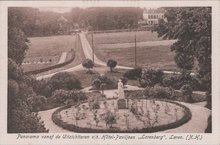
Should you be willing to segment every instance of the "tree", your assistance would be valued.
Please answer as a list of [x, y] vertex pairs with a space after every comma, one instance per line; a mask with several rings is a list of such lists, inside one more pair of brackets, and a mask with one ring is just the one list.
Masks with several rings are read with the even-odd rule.
[[107, 66], [109, 67], [111, 72], [113, 72], [113, 68], [115, 68], [117, 64], [117, 61], [110, 59], [107, 61]]
[[25, 52], [27, 51], [28, 47], [26, 43], [27, 41], [27, 39], [23, 32], [22, 33], [21, 29], [17, 28], [10, 28], [8, 31], [8, 57], [12, 59], [20, 66], [25, 57]]
[[[210, 100], [211, 94], [211, 7], [179, 7], [177, 8], [166, 8], [165, 16], [168, 21], [160, 20], [159, 25], [154, 30], [158, 32], [158, 36], [162, 37], [165, 39], [177, 39], [177, 42], [174, 43], [171, 48], [172, 51], [175, 51], [176, 55], [175, 60], [177, 64], [181, 69], [190, 70], [196, 65], [198, 66], [197, 74], [197, 78], [203, 83], [204, 77], [208, 85], [206, 85], [207, 99], [209, 105], [208, 108], [211, 108], [211, 104]], [[196, 61], [198, 63], [193, 63]]]
[[94, 66], [94, 64], [92, 60], [90, 59], [86, 59], [82, 62], [83, 68], [84, 66], [87, 70], [88, 68], [88, 73], [92, 73], [91, 72], [90, 68], [91, 70]]
[[34, 107], [39, 103], [37, 100], [39, 98], [33, 90], [32, 85], [30, 85], [28, 77], [24, 75], [22, 70], [20, 66], [25, 56], [25, 53], [28, 48], [27, 44], [27, 39], [23, 31], [24, 27], [25, 20], [23, 16], [16, 8], [9, 8], [8, 29], [8, 121], [7, 123], [8, 133], [39, 133], [48, 132], [44, 126], [44, 124], [39, 118], [37, 113], [33, 112]]

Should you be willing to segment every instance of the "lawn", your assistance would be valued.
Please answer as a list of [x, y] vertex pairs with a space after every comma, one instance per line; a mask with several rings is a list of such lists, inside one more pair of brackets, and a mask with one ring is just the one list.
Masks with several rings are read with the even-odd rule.
[[[137, 58], [136, 56], [137, 61], [137, 65], [143, 67], [154, 67], [159, 68], [165, 70], [177, 70], [176, 63], [175, 65], [174, 58], [174, 52], [171, 52], [170, 47], [170, 45], [166, 45], [168, 46], [153, 46], [137, 47]], [[129, 66], [133, 67], [135, 58], [134, 55], [134, 47], [130, 48], [122, 48], [112, 49], [104, 48], [106, 49], [101, 48], [97, 48], [96, 47], [95, 52], [98, 58], [106, 62], [111, 58], [112, 59], [116, 60], [118, 63], [118, 65]]]
[[[146, 31], [138, 31], [134, 32], [123, 32], [105, 33], [99, 33], [93, 34], [94, 46], [96, 46], [100, 44], [108, 44], [125, 43], [129, 43], [134, 42], [135, 35], [136, 33], [136, 38], [137, 42], [150, 41], [155, 41], [162, 40], [162, 38], [158, 38], [158, 36], [156, 32]], [[91, 42], [91, 34], [88, 34], [87, 37], [90, 42]]]
[[51, 56], [58, 55], [65, 51], [69, 51], [74, 48], [75, 40], [75, 36], [73, 35], [61, 35], [63, 36], [58, 36], [40, 37], [32, 37], [27, 39], [29, 39], [31, 43], [29, 45], [29, 49], [27, 52], [26, 56], [27, 58], [31, 57], [46, 57]]
[[[101, 33], [93, 34], [94, 46], [95, 53], [98, 58], [103, 61], [107, 62], [109, 58], [116, 60], [118, 63], [118, 65], [129, 66], [134, 67], [134, 60], [135, 62], [134, 54], [135, 50], [134, 49], [134, 44], [133, 46], [125, 47], [112, 47], [109, 45], [114, 44], [118, 44], [133, 43], [134, 41], [134, 35], [136, 34], [137, 43], [138, 42], [158, 41], [162, 40], [162, 38], [158, 38], [158, 36], [156, 32], [146, 31], [138, 31], [136, 32], [125, 32], [105, 33]], [[174, 61], [174, 52], [171, 52], [170, 47], [172, 45], [168, 43], [164, 45], [157, 44], [154, 46], [138, 46], [138, 43], [137, 46], [137, 65], [143, 67], [154, 67], [159, 68], [165, 70], [178, 70]], [[92, 40], [91, 38], [91, 34], [86, 35], [91, 45]], [[104, 45], [107, 47], [102, 47]]]
[[[23, 68], [25, 72], [27, 71], [39, 69], [48, 67], [57, 64], [60, 58], [62, 52], [68, 52], [72, 49], [75, 49], [75, 41], [76, 37], [72, 35], [65, 35], [61, 36], [57, 36], [41, 37], [34, 37], [28, 38], [30, 42], [29, 45], [28, 43], [29, 48], [26, 54], [26, 58], [25, 58], [24, 62], [32, 62], [32, 64], [28, 64], [22, 65], [22, 69]], [[48, 61], [51, 60], [51, 62], [50, 63], [40, 64], [33, 64], [33, 62], [39, 62], [40, 60], [44, 61]], [[70, 54], [68, 53], [66, 60], [69, 60], [70, 58]]]

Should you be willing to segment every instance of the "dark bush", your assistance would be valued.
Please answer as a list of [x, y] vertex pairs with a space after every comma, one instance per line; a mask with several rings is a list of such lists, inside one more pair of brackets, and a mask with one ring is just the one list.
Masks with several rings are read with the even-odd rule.
[[145, 88], [145, 87], [150, 86], [155, 86], [153, 85], [160, 83], [158, 84], [162, 84], [163, 78], [164, 73], [161, 70], [157, 69], [144, 69], [142, 72], [141, 79], [139, 81], [141, 86]]
[[194, 90], [200, 90], [200, 91], [204, 90], [202, 86], [198, 81], [195, 76], [190, 75], [190, 73], [182, 73], [180, 74], [170, 74], [166, 76], [164, 76], [163, 81], [163, 86], [167, 87], [171, 87], [177, 90], [181, 90], [179, 89], [184, 85], [189, 84], [192, 88]]
[[75, 76], [74, 74], [71, 74], [67, 72], [60, 72], [62, 73], [58, 73], [51, 77], [51, 78], [48, 83], [48, 95], [51, 95], [53, 91], [61, 89], [65, 90], [80, 89], [82, 88], [81, 85], [80, 81]]
[[59, 89], [61, 90], [57, 90], [53, 92], [52, 97], [57, 103], [59, 103], [64, 104], [67, 100], [68, 104], [73, 104], [77, 102], [82, 101], [87, 99], [87, 97], [84, 93], [80, 91], [74, 90], [68, 91], [70, 90], [65, 90]]
[[126, 72], [125, 72], [123, 76], [126, 78], [134, 80], [136, 80], [140, 78], [141, 78], [142, 70], [143, 69], [139, 67], [137, 68], [136, 68], [129, 70]]
[[[99, 76], [92, 81], [92, 85], [94, 89], [100, 89], [98, 90], [103, 89], [105, 90], [106, 89], [116, 89], [117, 87], [117, 82], [115, 78], [113, 77], [108, 76], [104, 75], [100, 75], [102, 76]], [[103, 88], [101, 88], [101, 83], [103, 86]], [[104, 84], [106, 85], [103, 85]]]
[[152, 98], [165, 99], [171, 99], [172, 97], [172, 89], [168, 88], [169, 87], [164, 87], [157, 85], [153, 86], [155, 87], [146, 87], [144, 91], [143, 92], [144, 96], [148, 98]]
[[184, 85], [183, 85], [180, 90], [181, 90], [183, 96], [185, 96], [185, 101], [187, 102], [191, 102], [189, 103], [193, 102], [192, 95], [192, 91], [193, 91], [191, 86], [188, 84]]
[[21, 68], [16, 64], [16, 62], [9, 58], [8, 61], [8, 77], [9, 79], [20, 80], [23, 78], [23, 72]]
[[88, 68], [88, 73], [92, 73], [91, 72], [90, 68], [91, 70], [94, 66], [94, 64], [92, 60], [90, 59], [86, 59], [82, 62], [82, 66], [86, 68], [87, 70]]
[[111, 72], [113, 71], [113, 68], [115, 68], [117, 64], [117, 61], [110, 59], [107, 61], [107, 66], [109, 67]]
[[52, 97], [56, 102], [60, 103], [64, 103], [69, 97], [69, 91], [60, 89], [59, 90], [55, 90], [52, 95]]
[[33, 112], [34, 110], [35, 112], [40, 110], [42, 105], [43, 105], [47, 102], [47, 98], [44, 96], [36, 96], [35, 98], [34, 96], [33, 102], [33, 106], [32, 104], [33, 108]]

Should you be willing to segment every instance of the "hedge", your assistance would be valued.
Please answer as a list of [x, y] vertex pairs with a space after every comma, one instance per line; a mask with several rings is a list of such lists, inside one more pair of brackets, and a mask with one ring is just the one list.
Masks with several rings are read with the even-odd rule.
[[63, 63], [58, 64], [44, 68], [36, 70], [28, 71], [24, 73], [26, 74], [36, 74], [34, 75], [41, 73], [54, 69], [59, 68], [71, 63], [75, 58], [75, 52], [73, 51], [71, 51], [72, 55], [72, 58], [70, 60], [66, 61]]
[[[184, 124], [190, 120], [192, 116], [190, 109], [181, 104], [180, 104], [176, 102], [165, 100], [159, 100], [175, 104], [183, 108], [184, 110], [184, 116], [179, 120], [175, 122], [169, 124], [165, 124], [160, 126], [150, 127], [139, 129], [126, 130], [110, 129], [100, 129], [84, 128], [71, 124], [69, 124], [65, 122], [62, 121], [60, 117], [59, 112], [63, 110], [72, 107], [70, 106], [65, 106], [58, 109], [52, 114], [52, 119], [55, 124], [67, 130], [68, 130], [79, 133], [150, 133], [162, 131], [175, 128], [180, 126]], [[157, 100], [156, 98], [155, 100]]]

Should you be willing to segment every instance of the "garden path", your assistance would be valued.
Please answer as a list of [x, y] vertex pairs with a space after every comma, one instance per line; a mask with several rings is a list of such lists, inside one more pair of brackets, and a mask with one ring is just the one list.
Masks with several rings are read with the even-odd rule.
[[58, 64], [64, 63], [66, 59], [67, 55], [67, 52], [62, 52], [62, 53], [59, 60]]
[[52, 120], [52, 113], [57, 109], [59, 108], [54, 108], [52, 109], [38, 112], [38, 116], [40, 116], [41, 120], [44, 122], [46, 129], [49, 129], [49, 133], [53, 133], [68, 132], [72, 132], [67, 130], [66, 130], [56, 125]]

